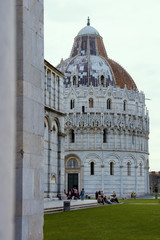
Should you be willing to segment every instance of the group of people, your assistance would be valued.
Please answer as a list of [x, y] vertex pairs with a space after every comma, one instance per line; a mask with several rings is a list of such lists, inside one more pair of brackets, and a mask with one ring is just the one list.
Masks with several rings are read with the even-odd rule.
[[106, 204], [104, 203], [108, 204], [112, 204], [114, 202], [119, 203], [119, 201], [114, 190], [113, 192], [114, 193], [107, 198], [106, 195], [105, 197], [103, 191], [96, 191], [95, 196], [97, 200], [98, 203], [101, 203]]
[[[105, 197], [103, 191], [99, 191], [101, 190], [95, 192], [95, 198], [96, 198], [98, 203], [108, 204], [112, 204], [114, 202], [119, 203], [119, 201], [114, 190], [113, 192], [114, 193], [107, 198], [106, 195]], [[85, 194], [84, 188], [83, 187], [81, 191], [79, 195], [79, 193], [77, 187], [74, 187], [70, 189], [68, 193], [65, 192], [65, 193], [67, 196], [67, 198], [71, 200], [72, 199], [76, 200], [79, 199], [84, 200]]]
[[71, 188], [67, 194], [66, 192], [67, 198], [71, 200], [71, 199], [78, 200], [79, 199], [84, 200], [84, 198], [85, 192], [83, 187], [80, 194], [79, 193], [77, 187], [73, 187], [72, 190]]

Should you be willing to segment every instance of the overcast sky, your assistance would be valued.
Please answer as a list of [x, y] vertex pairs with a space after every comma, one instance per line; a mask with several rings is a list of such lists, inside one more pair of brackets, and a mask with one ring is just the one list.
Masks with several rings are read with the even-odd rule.
[[134, 80], [139, 90], [144, 92], [146, 98], [152, 100], [146, 100], [146, 104], [150, 117], [150, 131], [149, 150], [150, 154], [149, 158], [150, 162], [150, 171], [160, 171], [160, 0], [59, 0], [55, 1], [51, 0], [44, 0], [45, 5], [44, 20], [45, 58], [49, 62], [56, 67], [62, 58], [65, 59], [69, 57], [73, 43], [74, 38], [81, 29], [86, 26], [88, 15], [90, 18], [91, 25], [99, 32], [103, 39], [106, 50], [109, 57], [117, 62], [127, 70]]

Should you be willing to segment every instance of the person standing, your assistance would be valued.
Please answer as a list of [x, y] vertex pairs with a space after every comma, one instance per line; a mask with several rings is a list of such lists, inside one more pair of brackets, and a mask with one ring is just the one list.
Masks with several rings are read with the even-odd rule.
[[81, 193], [81, 200], [84, 200], [84, 197], [85, 193], [84, 188], [82, 188]]

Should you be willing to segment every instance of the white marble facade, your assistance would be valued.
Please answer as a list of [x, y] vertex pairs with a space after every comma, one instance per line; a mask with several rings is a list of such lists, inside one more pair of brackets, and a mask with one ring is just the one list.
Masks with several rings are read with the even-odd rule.
[[[148, 143], [149, 123], [148, 112], [145, 108], [145, 98], [143, 93], [141, 92], [111, 87], [106, 88], [98, 87], [96, 88], [92, 86], [75, 88], [73, 86], [70, 88], [66, 88], [64, 92], [64, 97], [65, 107], [67, 114], [65, 118], [65, 131], [66, 135], [65, 144], [65, 164], [66, 168], [65, 175], [65, 188], [68, 189], [68, 173], [78, 173], [79, 177], [78, 188], [84, 187], [86, 194], [93, 195], [96, 190], [102, 190], [107, 196], [116, 190], [117, 195], [123, 197], [128, 196], [133, 191], [139, 195], [143, 195], [149, 192], [148, 164]], [[77, 168], [73, 166], [69, 169], [67, 165], [69, 159], [77, 159], [78, 163]], [[107, 109], [107, 101], [110, 101], [109, 109]], [[74, 100], [74, 106], [70, 105]], [[92, 100], [93, 105], [89, 105]]]
[[[90, 26], [90, 21], [88, 20], [87, 26], [79, 32], [75, 38], [71, 53], [69, 58], [63, 61], [55, 68], [45, 61], [45, 169], [45, 196], [55, 196], [59, 192], [67, 191], [74, 186], [78, 188], [79, 192], [84, 187], [86, 195], [95, 196], [95, 192], [101, 190], [108, 196], [114, 191], [121, 197], [129, 196], [134, 191], [138, 195], [144, 195], [149, 193], [149, 154], [148, 150], [149, 128], [149, 116], [145, 104], [145, 96], [143, 92], [138, 91], [137, 87], [130, 75], [118, 64], [114, 61], [108, 58], [102, 39], [97, 30]], [[59, 77], [59, 85], [56, 83]], [[57, 154], [61, 151], [61, 157]]]
[[63, 195], [64, 191], [64, 126], [63, 99], [63, 79], [64, 77], [62, 73], [60, 72], [49, 63], [45, 59], [44, 66], [45, 88], [44, 96], [45, 108], [44, 131], [44, 197], [48, 197], [51, 198]]

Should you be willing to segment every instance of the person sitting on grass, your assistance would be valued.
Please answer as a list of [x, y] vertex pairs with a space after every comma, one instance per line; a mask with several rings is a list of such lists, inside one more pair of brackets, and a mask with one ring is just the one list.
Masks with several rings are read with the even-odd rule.
[[117, 199], [116, 194], [114, 190], [113, 193], [110, 197], [110, 201], [112, 202], [116, 202], [119, 203], [118, 198]]
[[104, 202], [107, 204], [112, 204], [112, 203], [105, 195], [104, 197]]

